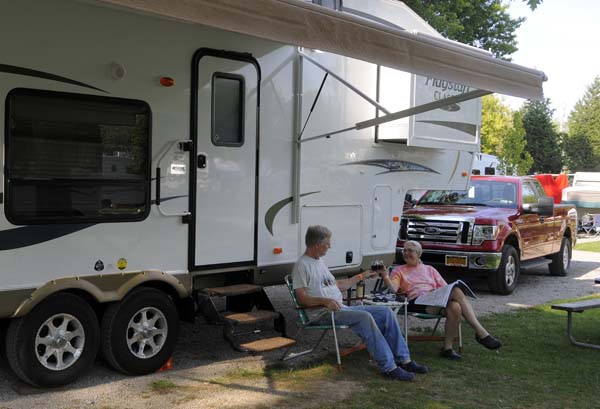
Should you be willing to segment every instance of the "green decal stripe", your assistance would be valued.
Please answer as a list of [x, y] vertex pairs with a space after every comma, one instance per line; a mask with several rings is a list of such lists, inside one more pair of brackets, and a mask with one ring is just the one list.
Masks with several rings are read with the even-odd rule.
[[[272, 236], [273, 234], [273, 226], [274, 220], [279, 211], [288, 204], [292, 202], [293, 197], [289, 197], [284, 199], [272, 205], [265, 214], [265, 226]], [[313, 194], [320, 193], [320, 191], [311, 192], [302, 194], [299, 196], [302, 197]]]

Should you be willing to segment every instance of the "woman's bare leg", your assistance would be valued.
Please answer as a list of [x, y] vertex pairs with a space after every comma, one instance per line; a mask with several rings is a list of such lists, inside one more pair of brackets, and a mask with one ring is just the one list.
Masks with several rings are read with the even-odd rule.
[[445, 323], [444, 346], [444, 350], [452, 349], [454, 339], [458, 336], [461, 317], [462, 313], [462, 309], [460, 304], [455, 301], [449, 301], [448, 305], [445, 309]]
[[478, 320], [470, 303], [466, 298], [463, 292], [460, 288], [455, 287], [451, 292], [450, 301], [457, 302], [460, 306], [462, 311], [462, 315], [465, 319], [475, 331], [478, 337], [483, 338], [490, 334], [488, 333]]

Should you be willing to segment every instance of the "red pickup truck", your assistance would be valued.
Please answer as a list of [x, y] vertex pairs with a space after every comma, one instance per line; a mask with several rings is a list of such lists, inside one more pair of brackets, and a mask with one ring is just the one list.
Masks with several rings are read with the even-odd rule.
[[[576, 238], [577, 215], [574, 207], [569, 205], [554, 205], [552, 198], [546, 196], [540, 183], [534, 177], [488, 176], [472, 176], [468, 191], [427, 191], [414, 207], [405, 210], [401, 222], [397, 246], [399, 251], [406, 240], [415, 240], [420, 242], [423, 248], [422, 261], [433, 266], [441, 272], [483, 275], [487, 276], [489, 288], [494, 293], [509, 294], [516, 288], [520, 269], [544, 264], [548, 264], [550, 275], [566, 276]], [[397, 251], [398, 262], [403, 262], [401, 252]]]

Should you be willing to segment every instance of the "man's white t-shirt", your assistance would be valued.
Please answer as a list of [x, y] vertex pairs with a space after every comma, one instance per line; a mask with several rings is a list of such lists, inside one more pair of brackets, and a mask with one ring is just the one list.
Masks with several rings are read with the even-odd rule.
[[[343, 300], [342, 294], [337, 286], [335, 278], [331, 273], [322, 259], [315, 259], [306, 255], [302, 255], [298, 260], [295, 265], [292, 273], [294, 289], [305, 288], [307, 296], [333, 299], [342, 304]], [[323, 311], [323, 309], [306, 309], [310, 318], [314, 317]]]

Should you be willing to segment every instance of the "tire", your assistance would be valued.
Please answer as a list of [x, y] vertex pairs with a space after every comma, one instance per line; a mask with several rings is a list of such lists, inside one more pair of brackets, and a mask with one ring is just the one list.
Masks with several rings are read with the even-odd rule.
[[572, 255], [571, 248], [571, 242], [567, 237], [563, 237], [561, 242], [561, 246], [559, 252], [553, 254], [551, 258], [552, 262], [548, 266], [550, 274], [554, 276], [566, 276], [569, 268]]
[[505, 245], [502, 250], [501, 262], [497, 270], [489, 274], [488, 279], [488, 285], [491, 291], [496, 294], [507, 295], [513, 292], [517, 285], [520, 271], [520, 262], [518, 253], [514, 247], [510, 245]]
[[24, 381], [38, 387], [55, 387], [69, 383], [81, 376], [84, 371], [90, 367], [98, 352], [100, 341], [100, 333], [98, 321], [94, 311], [88, 303], [78, 296], [68, 293], [57, 293], [44, 300], [26, 315], [12, 320], [7, 331], [6, 344], [6, 353], [9, 364], [17, 376]]
[[129, 375], [142, 375], [154, 372], [164, 365], [171, 356], [176, 346], [179, 327], [179, 319], [176, 307], [170, 297], [160, 290], [149, 288], [141, 288], [133, 291], [121, 301], [110, 305], [103, 316], [101, 329], [102, 335], [102, 352], [105, 359], [114, 369]]

